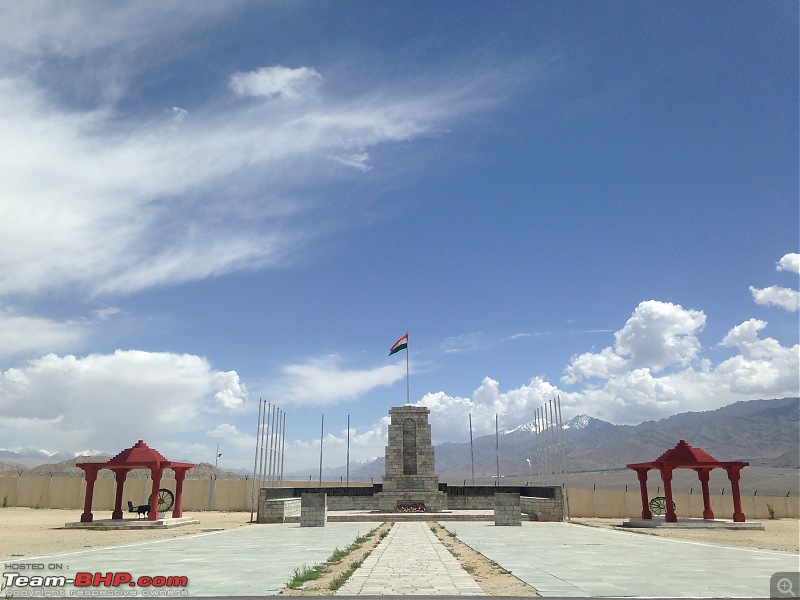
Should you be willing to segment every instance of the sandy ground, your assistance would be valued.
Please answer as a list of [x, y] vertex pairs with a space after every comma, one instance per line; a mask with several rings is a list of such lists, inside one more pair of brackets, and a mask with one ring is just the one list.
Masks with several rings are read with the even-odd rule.
[[[739, 546], [795, 552], [800, 552], [800, 520], [796, 519], [759, 520], [765, 527], [765, 531], [747, 530], [740, 531], [730, 530], [700, 530], [632, 529], [625, 528], [624, 530], [648, 535], [693, 541], [713, 543], [729, 546]], [[621, 528], [622, 519], [580, 518], [573, 518], [572, 522], [596, 527], [611, 528]]]
[[[128, 530], [99, 531], [80, 529], [64, 529], [65, 522], [80, 522], [81, 510], [14, 508], [0, 508], [0, 558], [29, 557], [57, 554], [89, 548], [117, 546], [131, 543], [172, 538], [218, 529], [229, 529], [249, 525], [250, 513], [200, 512], [184, 513], [184, 516], [197, 518], [201, 523], [170, 529], [142, 531]], [[96, 519], [110, 517], [110, 511], [94, 514]]]

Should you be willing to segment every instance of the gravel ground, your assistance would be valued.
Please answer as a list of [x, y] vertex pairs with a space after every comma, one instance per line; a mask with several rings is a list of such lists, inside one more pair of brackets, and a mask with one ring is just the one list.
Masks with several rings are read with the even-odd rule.
[[[699, 541], [731, 546], [739, 546], [795, 552], [800, 552], [800, 520], [796, 519], [759, 520], [765, 527], [765, 531], [749, 530], [736, 531], [732, 530], [646, 529], [633, 529], [625, 528], [624, 531], [633, 531], [643, 534], [693, 541]], [[573, 518], [572, 522], [596, 527], [611, 528], [621, 528], [622, 519], [580, 518]]]
[[[172, 538], [218, 529], [228, 529], [249, 525], [250, 513], [203, 512], [184, 513], [184, 516], [200, 519], [200, 523], [171, 529], [141, 531], [131, 530], [100, 531], [81, 529], [64, 529], [65, 523], [80, 521], [81, 510], [14, 508], [0, 508], [0, 559], [23, 557], [32, 557], [63, 553], [91, 548], [123, 545], [132, 543]], [[110, 518], [110, 512], [100, 514], [96, 513], [95, 518]]]

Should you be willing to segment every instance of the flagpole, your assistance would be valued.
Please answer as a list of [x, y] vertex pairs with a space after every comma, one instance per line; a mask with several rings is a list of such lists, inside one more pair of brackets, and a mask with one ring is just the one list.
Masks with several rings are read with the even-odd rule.
[[475, 487], [475, 481], [474, 458], [473, 435], [472, 425], [471, 412], [470, 411], [469, 416], [470, 441], [471, 458], [472, 480], [472, 486]]
[[499, 432], [498, 415], [496, 412], [496, 467], [497, 471], [496, 473], [497, 477], [495, 485], [499, 486], [500, 473], [499, 458]]
[[409, 358], [409, 352], [408, 345], [406, 345], [407, 365], [407, 404], [410, 404], [410, 379]]
[[320, 448], [320, 455], [319, 478], [319, 488], [322, 488], [322, 483], [323, 461], [323, 449], [324, 427], [324, 412], [321, 418], [321, 425]]

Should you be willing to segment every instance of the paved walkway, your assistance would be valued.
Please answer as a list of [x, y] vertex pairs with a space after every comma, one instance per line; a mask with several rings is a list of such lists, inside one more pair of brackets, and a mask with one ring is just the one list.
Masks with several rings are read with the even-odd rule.
[[[799, 553], [747, 549], [666, 539], [637, 533], [600, 529], [565, 523], [523, 522], [522, 527], [497, 527], [489, 522], [444, 522], [462, 540], [547, 596], [754, 597], [769, 597], [771, 575], [780, 572], [800, 571]], [[227, 531], [180, 537], [174, 539], [40, 557], [0, 559], [4, 572], [17, 571], [24, 575], [61, 575], [70, 579], [78, 572], [101, 573], [129, 573], [135, 578], [143, 576], [187, 576], [187, 593], [193, 596], [248, 596], [275, 595], [298, 568], [326, 561], [336, 547], [344, 548], [376, 525], [363, 523], [331, 523], [325, 528], [302, 528], [298, 525], [253, 525]], [[339, 592], [343, 595], [372, 594], [431, 594], [454, 595], [481, 594], [480, 590], [424, 523], [398, 523]], [[108, 594], [123, 590], [144, 597], [144, 588], [68, 588], [65, 595], [78, 591]], [[15, 600], [43, 590], [29, 588], [14, 594]], [[96, 532], [100, 536], [113, 536], [115, 532]], [[18, 568], [19, 563], [44, 566]]]
[[459, 539], [496, 562], [533, 587], [543, 596], [574, 597], [601, 596], [688, 597], [744, 597], [753, 598], [770, 597], [770, 579], [777, 572], [797, 572], [800, 568], [800, 556], [796, 553], [733, 547], [663, 538], [631, 532], [603, 529], [567, 523], [546, 523], [524, 522], [522, 527], [496, 527], [490, 523], [465, 522], [441, 524], [451, 531], [455, 531]]
[[[185, 576], [189, 580], [185, 591], [191, 596], [250, 596], [273, 595], [284, 588], [296, 569], [325, 562], [337, 547], [342, 549], [348, 546], [358, 537], [374, 528], [376, 523], [338, 523], [323, 527], [302, 527], [298, 524], [270, 524], [250, 525], [236, 529], [114, 547], [93, 549], [65, 554], [26, 558], [5, 558], [0, 560], [4, 572], [19, 572], [23, 575], [61, 575], [71, 579], [78, 572], [100, 573], [129, 572], [134, 579], [144, 576]], [[107, 587], [77, 589], [69, 585], [66, 590], [66, 597], [77, 591], [87, 592], [98, 591], [103, 595], [121, 591], [135, 593], [140, 597], [148, 590], [138, 588], [117, 590]], [[57, 569], [13, 569], [8, 567], [18, 563], [61, 566]], [[115, 532], [94, 532], [112, 542]], [[17, 591], [14, 595], [15, 600], [26, 595]], [[161, 592], [178, 592], [161, 587]]]
[[463, 568], [424, 522], [397, 522], [392, 528], [388, 536], [383, 539], [351, 577], [345, 585], [338, 590], [337, 595], [485, 595], [481, 588]]

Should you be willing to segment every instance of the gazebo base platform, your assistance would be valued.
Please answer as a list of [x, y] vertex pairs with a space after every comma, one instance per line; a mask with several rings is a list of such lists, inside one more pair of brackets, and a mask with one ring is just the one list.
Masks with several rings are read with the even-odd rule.
[[666, 522], [665, 517], [661, 516], [652, 519], [632, 518], [622, 523], [622, 526], [628, 528], [655, 528], [678, 529], [716, 529], [739, 530], [765, 530], [764, 525], [759, 522], [735, 522], [731, 520], [716, 519], [710, 520], [695, 518], [678, 518], [677, 522]]
[[145, 519], [101, 519], [90, 522], [71, 522], [65, 524], [65, 528], [71, 529], [76, 528], [98, 530], [135, 530], [158, 529], [166, 529], [201, 523], [198, 519], [190, 517], [181, 517], [179, 518], [163, 518], [153, 521]]

